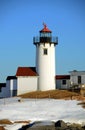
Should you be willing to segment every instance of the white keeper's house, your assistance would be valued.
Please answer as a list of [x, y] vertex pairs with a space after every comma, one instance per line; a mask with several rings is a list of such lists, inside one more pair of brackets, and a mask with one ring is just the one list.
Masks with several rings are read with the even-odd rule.
[[[56, 70], [55, 63], [55, 48], [58, 43], [58, 37], [53, 37], [52, 35], [52, 31], [48, 29], [46, 25], [44, 23], [44, 27], [41, 31], [40, 29], [39, 35], [38, 37], [34, 37], [33, 40], [33, 44], [35, 45], [36, 49], [36, 63], [35, 67], [18, 67], [15, 75], [13, 76], [8, 76], [6, 80], [6, 84], [4, 83], [0, 83], [0, 97], [9, 97], [18, 95], [23, 94], [29, 92], [41, 90], [40, 91], [52, 90], [59, 89], [68, 89], [74, 81], [73, 80], [74, 75], [72, 71], [70, 75], [56, 75], [55, 70]], [[80, 77], [78, 77], [83, 75], [83, 80], [82, 78], [81, 83], [85, 84], [85, 72], [79, 73], [76, 72], [75, 74], [75, 78], [76, 80], [76, 76], [79, 78], [78, 81], [79, 82]], [[77, 80], [76, 81], [77, 83]]]

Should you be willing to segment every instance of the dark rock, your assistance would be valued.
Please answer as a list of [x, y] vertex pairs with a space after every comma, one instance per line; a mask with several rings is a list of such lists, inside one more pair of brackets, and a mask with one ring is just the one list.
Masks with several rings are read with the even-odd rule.
[[34, 122], [36, 123], [31, 127], [25, 130], [55, 130], [54, 122], [48, 121], [36, 121], [38, 122]]
[[82, 126], [83, 129], [85, 129], [85, 126]]
[[74, 123], [72, 124], [68, 127], [72, 130], [85, 130], [81, 128], [83, 127], [79, 124]]
[[60, 120], [56, 122], [55, 123], [55, 127], [58, 127], [67, 128], [67, 125], [64, 121]]
[[27, 128], [29, 128], [33, 125], [35, 124], [33, 123], [29, 124], [24, 126], [21, 126], [23, 127], [17, 130], [27, 130]]

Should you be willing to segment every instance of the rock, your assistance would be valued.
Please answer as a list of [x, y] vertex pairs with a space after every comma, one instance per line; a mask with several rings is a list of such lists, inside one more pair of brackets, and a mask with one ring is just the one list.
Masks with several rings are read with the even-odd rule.
[[67, 128], [67, 125], [64, 121], [60, 120], [55, 123], [55, 127], [58, 127]]
[[56, 122], [55, 125], [55, 130], [85, 130], [85, 129], [84, 125], [83, 127], [79, 124], [74, 123], [72, 124], [67, 125], [67, 123], [63, 122], [65, 121], [60, 120]]
[[70, 125], [67, 127], [71, 130], [84, 130], [80, 124], [79, 124], [74, 123]]
[[85, 130], [85, 125], [81, 127], [83, 128], [81, 129], [84, 129]]
[[25, 130], [55, 130], [54, 122], [48, 121], [36, 121], [34, 125], [31, 127]]
[[21, 126], [23, 127], [17, 130], [26, 130], [31, 127], [32, 127], [33, 124], [34, 126], [34, 122], [23, 126]]

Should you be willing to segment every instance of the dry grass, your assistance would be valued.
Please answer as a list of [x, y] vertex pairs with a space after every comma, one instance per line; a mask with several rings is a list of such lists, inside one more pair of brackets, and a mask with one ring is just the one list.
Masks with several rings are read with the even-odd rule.
[[25, 94], [19, 95], [21, 98], [48, 98], [61, 99], [68, 99], [77, 98], [75, 97], [79, 98], [80, 96], [78, 93], [72, 92], [65, 90], [51, 90], [47, 91], [38, 91], [30, 92]]
[[13, 123], [24, 123], [28, 124], [32, 121], [28, 120], [30, 121], [16, 121]]
[[0, 124], [13, 124], [10, 120], [6, 119], [2, 119], [1, 121], [0, 119]]

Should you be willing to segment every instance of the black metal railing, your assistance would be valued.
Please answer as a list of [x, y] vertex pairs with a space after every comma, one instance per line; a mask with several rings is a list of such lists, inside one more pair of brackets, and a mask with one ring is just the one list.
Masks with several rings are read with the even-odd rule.
[[33, 38], [33, 42], [36, 46], [36, 44], [45, 43], [51, 43], [58, 44], [58, 37], [37, 37], [39, 36]]

